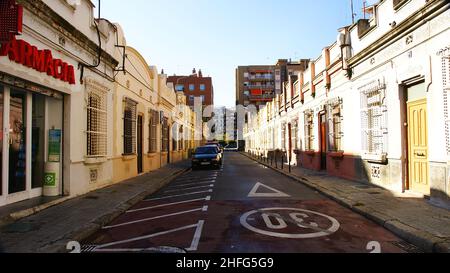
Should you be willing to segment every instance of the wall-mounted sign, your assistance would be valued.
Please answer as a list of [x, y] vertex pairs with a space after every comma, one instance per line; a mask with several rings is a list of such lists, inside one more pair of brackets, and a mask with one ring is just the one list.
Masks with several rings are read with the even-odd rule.
[[14, 0], [2, 0], [0, 3], [0, 42], [8, 42], [14, 39], [15, 35], [21, 34], [22, 30], [23, 7], [21, 5], [17, 5]]
[[75, 71], [73, 66], [68, 64], [60, 59], [54, 59], [51, 50], [38, 50], [37, 47], [31, 45], [25, 41], [13, 39], [9, 42], [1, 44], [0, 52], [0, 56], [8, 56], [10, 60], [28, 67], [40, 72], [43, 73], [70, 84], [75, 84]]
[[51, 162], [60, 162], [61, 158], [61, 143], [62, 131], [60, 130], [49, 130], [48, 149], [48, 161]]

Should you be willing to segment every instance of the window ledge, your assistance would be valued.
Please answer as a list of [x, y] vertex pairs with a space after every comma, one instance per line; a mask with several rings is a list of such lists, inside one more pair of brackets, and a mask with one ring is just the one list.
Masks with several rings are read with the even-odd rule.
[[86, 165], [90, 165], [103, 164], [103, 163], [107, 162], [107, 158], [105, 157], [86, 157], [84, 163]]
[[156, 157], [158, 153], [156, 152], [151, 152], [147, 154], [147, 157], [151, 158]]
[[362, 155], [362, 159], [371, 163], [377, 163], [382, 164], [387, 163], [387, 154], [385, 153], [381, 154], [377, 154], [363, 153]]
[[337, 152], [329, 152], [329, 156], [332, 158], [336, 159], [340, 159], [344, 158], [344, 152], [339, 152], [339, 151]]
[[133, 154], [128, 155], [124, 154], [122, 156], [122, 160], [125, 161], [130, 161], [135, 159], [136, 157], [137, 159], [137, 155]]
[[316, 152], [314, 151], [305, 151], [304, 153], [309, 156], [315, 156]]

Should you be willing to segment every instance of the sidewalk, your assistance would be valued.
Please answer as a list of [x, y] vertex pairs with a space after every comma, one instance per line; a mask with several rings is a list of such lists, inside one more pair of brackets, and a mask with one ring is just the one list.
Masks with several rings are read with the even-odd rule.
[[[40, 211], [33, 215], [21, 219], [0, 228], [0, 250], [7, 253], [43, 253], [64, 252], [68, 241], [80, 241], [93, 233], [106, 224], [149, 195], [155, 192], [178, 176], [186, 172], [190, 167], [190, 161], [182, 161], [132, 179], [68, 200]], [[35, 209], [37, 207], [24, 210], [26, 212]], [[15, 212], [16, 216], [22, 214]]]
[[403, 239], [421, 248], [427, 252], [450, 253], [450, 211], [429, 205], [426, 200], [406, 194], [394, 193], [374, 185], [364, 184], [344, 179], [329, 176], [325, 174], [312, 171], [297, 167], [293, 167], [290, 174], [287, 166], [282, 170], [272, 167], [268, 164], [243, 153], [242, 154], [262, 164], [296, 180], [320, 192], [326, 196], [362, 215], [376, 222]]

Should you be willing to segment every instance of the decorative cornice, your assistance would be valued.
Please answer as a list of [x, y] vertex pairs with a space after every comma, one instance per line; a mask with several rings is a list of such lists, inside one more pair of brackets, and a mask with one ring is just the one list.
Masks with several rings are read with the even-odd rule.
[[[422, 8], [418, 10], [413, 14], [407, 18], [393, 29], [384, 35], [376, 41], [360, 52], [354, 56], [349, 60], [349, 66], [353, 67], [357, 65], [362, 61], [371, 56], [380, 50], [389, 46], [397, 41], [403, 37], [402, 35], [407, 33], [421, 26], [426, 23], [429, 19], [434, 17], [438, 15], [443, 12], [442, 8], [447, 6], [447, 10], [450, 6], [449, 0], [431, 0]], [[441, 10], [438, 14], [435, 13]]]
[[[88, 50], [93, 56], [97, 55], [99, 47], [96, 43], [91, 40], [84, 34], [67, 21], [53, 10], [41, 0], [16, 0], [18, 4], [22, 5], [26, 9], [45, 22], [50, 26], [72, 40], [81, 47]], [[106, 62], [115, 68], [120, 63], [108, 53], [101, 48], [102, 53], [101, 58]]]

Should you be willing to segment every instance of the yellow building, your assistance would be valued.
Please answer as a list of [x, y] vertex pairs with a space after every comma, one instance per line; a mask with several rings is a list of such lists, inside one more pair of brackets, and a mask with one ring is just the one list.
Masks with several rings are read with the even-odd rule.
[[[183, 143], [183, 136], [184, 124], [191, 124], [189, 114], [175, 115], [178, 99], [172, 84], [167, 84], [167, 75], [157, 73], [157, 67], [149, 65], [138, 51], [127, 45], [122, 31], [118, 25], [119, 43], [125, 46], [124, 48], [117, 48], [115, 57], [123, 61], [122, 71], [118, 72], [115, 85], [113, 110], [114, 114], [113, 162], [114, 182], [122, 181], [136, 176], [140, 174], [158, 169], [165, 165], [187, 159], [188, 153], [187, 147]], [[185, 106], [185, 101], [179, 101]], [[189, 118], [185, 123], [185, 118]]]

